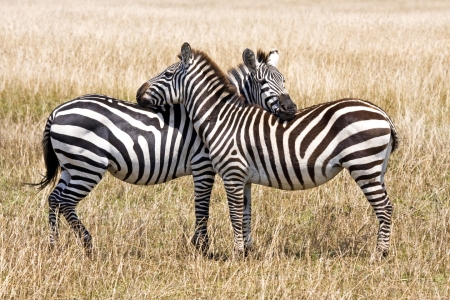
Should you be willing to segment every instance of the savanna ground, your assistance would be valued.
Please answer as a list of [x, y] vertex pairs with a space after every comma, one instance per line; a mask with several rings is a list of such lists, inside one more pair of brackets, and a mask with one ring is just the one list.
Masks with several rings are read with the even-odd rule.
[[[24, 1], [2, 0], [0, 15], [0, 299], [103, 299], [188, 298], [221, 299], [229, 298], [394, 299], [450, 299], [450, 3], [446, 1], [285, 1], [269, 2], [223, 1], [212, 3], [200, 1], [162, 1], [158, 2], [130, 1]], [[385, 109], [394, 120], [401, 138], [400, 149], [391, 156], [386, 182], [394, 208], [391, 253], [380, 263], [368, 262], [376, 242], [377, 220], [363, 194], [345, 171], [327, 184], [313, 190], [286, 192], [255, 185], [252, 189], [254, 250], [246, 260], [232, 259], [232, 234], [225, 194], [218, 177], [212, 197], [210, 231], [212, 239], [208, 258], [200, 257], [189, 243], [193, 231], [194, 217], [192, 178], [186, 177], [159, 186], [139, 187], [123, 183], [108, 175], [78, 207], [78, 212], [94, 238], [94, 258], [86, 258], [79, 242], [63, 220], [61, 241], [55, 251], [48, 250], [47, 206], [48, 188], [39, 193], [21, 183], [38, 181], [44, 168], [40, 143], [46, 118], [53, 108], [63, 102], [85, 93], [102, 93], [131, 101], [140, 85], [176, 60], [184, 41], [207, 52], [224, 70], [241, 62], [241, 53], [245, 48], [270, 50], [276, 46], [281, 54], [279, 69], [285, 75], [290, 95], [300, 107], [345, 97], [356, 97], [370, 100]]]

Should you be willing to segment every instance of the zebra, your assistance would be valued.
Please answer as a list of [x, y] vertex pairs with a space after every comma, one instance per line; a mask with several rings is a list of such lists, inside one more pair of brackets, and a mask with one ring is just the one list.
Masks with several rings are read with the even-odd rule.
[[299, 110], [291, 121], [283, 121], [257, 107], [245, 104], [237, 93], [227, 85], [223, 78], [222, 72], [205, 53], [199, 50], [192, 50], [189, 44], [185, 42], [181, 49], [181, 60], [143, 84], [137, 101], [143, 105], [161, 105], [181, 103], [185, 106], [195, 129], [208, 149], [213, 168], [222, 178], [227, 196], [230, 217], [233, 229], [235, 254], [244, 256], [251, 247], [250, 229], [251, 206], [248, 186], [253, 183], [285, 190], [300, 190], [313, 188], [325, 183], [334, 177], [343, 169], [347, 169], [371, 205], [379, 222], [374, 258], [384, 257], [388, 254], [393, 207], [386, 190], [384, 178], [390, 154], [398, 147], [399, 143], [397, 132], [391, 119], [382, 109], [368, 101], [350, 98], [320, 104]]
[[[195, 200], [196, 228], [192, 241], [197, 248], [205, 251], [208, 245], [207, 222], [209, 215], [209, 201], [215, 175], [209, 157], [208, 150], [196, 133], [183, 105], [171, 105], [163, 107], [143, 108], [134, 103], [127, 102], [104, 95], [88, 94], [62, 104], [52, 111], [46, 123], [42, 142], [46, 173], [40, 182], [36, 184], [40, 190], [56, 181], [59, 168], [61, 172], [60, 179], [48, 198], [49, 208], [50, 246], [55, 246], [59, 235], [59, 221], [61, 213], [81, 240], [86, 251], [90, 255], [92, 248], [92, 237], [76, 214], [76, 206], [101, 180], [107, 171], [122, 181], [138, 185], [150, 185], [163, 183], [182, 176], [193, 175]], [[249, 76], [245, 78], [234, 77], [234, 82], [244, 85], [238, 88], [247, 96], [250, 103], [259, 104], [275, 115], [287, 119], [294, 117], [296, 108], [283, 86], [279, 86], [283, 77], [275, 67], [279, 57], [278, 52], [263, 53], [259, 52], [256, 61], [253, 51], [246, 49], [243, 54], [244, 61], [251, 68], [259, 67], [262, 76], [257, 83], [248, 83], [256, 78]], [[245, 85], [252, 86], [252, 90], [248, 90]], [[271, 69], [263, 75], [264, 69]], [[277, 97], [282, 91], [284, 96]], [[260, 89], [253, 88], [259, 84]]]
[[[273, 49], [267, 54], [261, 50], [257, 50], [257, 59], [251, 49], [245, 49], [242, 56], [244, 64], [240, 64], [235, 68], [231, 68], [228, 72], [227, 76], [232, 85], [237, 88], [237, 92], [243, 96], [250, 103], [258, 105], [270, 112], [278, 116], [283, 120], [289, 120], [293, 118], [297, 110], [297, 107], [290, 97], [284, 85], [285, 81], [284, 77], [277, 69], [279, 58], [279, 54], [277, 49]], [[138, 93], [137, 98], [140, 98]]]

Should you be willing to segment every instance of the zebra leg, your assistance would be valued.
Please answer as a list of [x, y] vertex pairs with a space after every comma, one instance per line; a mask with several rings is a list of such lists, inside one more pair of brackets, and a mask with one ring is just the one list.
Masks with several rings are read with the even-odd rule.
[[244, 188], [244, 203], [243, 224], [243, 231], [244, 245], [244, 249], [245, 253], [246, 253], [252, 249], [251, 223], [251, 183], [247, 183]]
[[58, 203], [59, 207], [59, 211], [65, 218], [71, 227], [80, 239], [82, 239], [83, 245], [87, 255], [90, 255], [92, 251], [92, 237], [80, 220], [76, 213], [76, 207], [79, 202], [88, 195], [91, 190], [96, 186], [101, 179], [104, 173], [98, 174], [98, 179], [94, 180], [92, 177], [88, 178], [79, 176], [71, 176], [70, 182], [68, 184], [61, 193], [61, 195]]
[[242, 258], [245, 254], [243, 234], [243, 225], [244, 203], [244, 191], [245, 183], [242, 183], [231, 180], [229, 181], [224, 178], [224, 186], [227, 194], [227, 198], [229, 207], [229, 212], [234, 234], [234, 249], [235, 255]]
[[[356, 178], [352, 176], [358, 184], [373, 208], [379, 222], [379, 226], [376, 250], [378, 256], [386, 257], [388, 254], [390, 240], [391, 224], [391, 220], [393, 209], [393, 207], [385, 188], [384, 184], [382, 181], [383, 176], [379, 175], [381, 173], [379, 172], [372, 173], [372, 169], [369, 175], [361, 175]], [[375, 177], [368, 179], [371, 175], [375, 173]]]
[[[64, 216], [68, 222], [70, 226], [76, 233], [78, 238], [82, 239], [84, 248], [86, 252], [86, 254], [90, 255], [92, 251], [92, 238], [90, 234], [82, 223], [79, 219], [77, 215], [75, 210], [76, 204], [72, 205], [68, 203], [64, 203], [60, 205], [61, 208], [61, 212]], [[77, 203], [80, 201], [76, 201]]]
[[60, 180], [55, 188], [49, 196], [48, 200], [49, 204], [49, 218], [50, 240], [50, 247], [53, 249], [59, 238], [59, 228], [60, 212], [60, 208], [58, 204], [61, 193], [66, 187], [68, 182], [70, 181], [70, 175], [67, 170], [63, 169], [61, 172]]
[[384, 208], [377, 216], [379, 220], [379, 227], [377, 243], [377, 249], [385, 258], [388, 254], [389, 246], [390, 242], [391, 224], [391, 220], [393, 211], [393, 207], [389, 197], [386, 190], [384, 183], [382, 183], [382, 187], [384, 192], [383, 199]]
[[207, 231], [207, 225], [209, 218], [209, 209], [211, 192], [213, 187], [215, 174], [212, 167], [206, 172], [202, 172], [202, 174], [196, 174], [193, 172], [194, 183], [195, 205], [195, 215], [196, 217], [195, 232], [191, 242], [198, 250], [205, 254], [208, 249], [209, 245], [209, 237]]

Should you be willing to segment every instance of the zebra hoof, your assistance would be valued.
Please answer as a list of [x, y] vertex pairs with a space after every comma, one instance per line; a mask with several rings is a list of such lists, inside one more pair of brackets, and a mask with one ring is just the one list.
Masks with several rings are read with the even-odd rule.
[[383, 261], [387, 257], [389, 252], [388, 249], [381, 249], [377, 248], [372, 254], [370, 260], [371, 263], [375, 263]]
[[92, 259], [93, 257], [93, 248], [91, 247], [88, 247], [84, 248], [84, 250], [85, 254], [88, 259]]
[[191, 241], [192, 244], [196, 249], [198, 251], [204, 255], [206, 255], [207, 252], [209, 248], [209, 240], [208, 236], [200, 237], [198, 237], [194, 236]]
[[89, 234], [89, 236], [85, 238], [84, 245], [84, 249], [86, 257], [88, 257], [90, 259], [92, 258], [93, 252], [93, 248], [92, 239]]
[[243, 248], [241, 249], [235, 249], [233, 252], [233, 259], [238, 260], [244, 259], [247, 256], [248, 252]]
[[253, 249], [252, 245], [248, 245], [244, 246], [244, 257], [247, 257], [252, 251], [253, 253]]

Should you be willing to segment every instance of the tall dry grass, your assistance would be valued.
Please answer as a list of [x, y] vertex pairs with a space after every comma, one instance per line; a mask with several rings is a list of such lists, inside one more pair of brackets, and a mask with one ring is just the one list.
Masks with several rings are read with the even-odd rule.
[[[450, 22], [450, 4], [445, 1], [301, 1], [264, 2], [224, 1], [209, 3], [198, 1], [164, 1], [148, 3], [141, 1], [79, 1], [72, 3], [48, 1], [2, 1], [0, 15], [0, 299], [50, 299], [241, 298], [446, 299], [450, 298], [450, 95]], [[194, 222], [192, 178], [186, 177], [159, 186], [139, 187], [123, 183], [109, 176], [78, 206], [79, 215], [94, 237], [94, 258], [88, 260], [66, 223], [62, 222], [62, 238], [56, 250], [48, 250], [47, 203], [49, 188], [38, 194], [20, 183], [38, 180], [43, 168], [40, 140], [46, 117], [56, 105], [85, 93], [102, 93], [132, 101], [138, 86], [175, 61], [181, 45], [184, 41], [207, 52], [224, 69], [237, 65], [245, 48], [279, 49], [281, 56], [279, 68], [285, 76], [291, 96], [300, 107], [345, 97], [357, 97], [370, 100], [385, 109], [394, 120], [402, 140], [400, 149], [392, 155], [386, 181], [394, 207], [391, 254], [384, 262], [370, 265], [369, 256], [375, 245], [377, 222], [373, 212], [360, 190], [345, 171], [328, 184], [309, 191], [286, 192], [259, 186], [252, 187], [255, 251], [243, 261], [231, 259], [232, 236], [224, 190], [218, 177], [212, 197], [210, 231], [212, 237], [209, 258], [198, 256], [189, 244]]]

